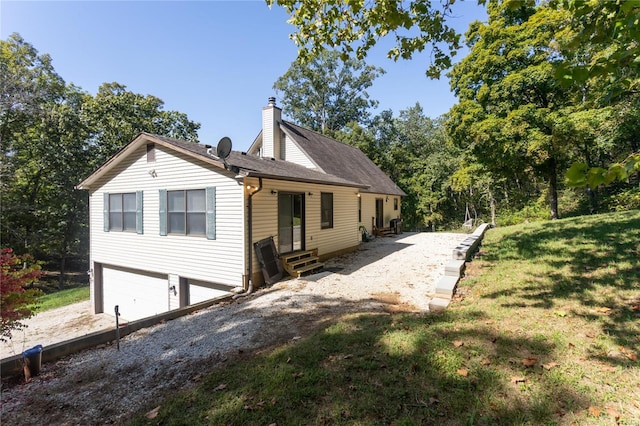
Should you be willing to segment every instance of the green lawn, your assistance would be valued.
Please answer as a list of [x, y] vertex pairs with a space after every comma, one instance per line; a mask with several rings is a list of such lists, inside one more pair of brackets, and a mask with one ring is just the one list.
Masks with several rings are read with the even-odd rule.
[[83, 287], [78, 287], [54, 292], [49, 294], [46, 294], [38, 298], [37, 309], [36, 313], [50, 310], [90, 299], [89, 286], [81, 286]]
[[248, 357], [225, 364], [224, 368], [207, 372], [195, 388], [176, 393], [160, 404], [159, 416], [150, 421], [141, 413], [134, 424], [309, 425], [555, 425], [640, 425], [640, 282], [640, 211], [576, 218], [489, 230], [478, 257], [468, 265], [467, 276], [460, 284], [457, 298], [443, 314], [364, 314], [346, 317], [313, 335], [258, 356]]

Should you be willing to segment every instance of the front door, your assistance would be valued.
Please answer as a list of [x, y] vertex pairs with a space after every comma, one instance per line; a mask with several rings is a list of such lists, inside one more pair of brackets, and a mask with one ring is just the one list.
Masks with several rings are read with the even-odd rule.
[[384, 226], [383, 206], [384, 200], [378, 197], [375, 201], [376, 223], [376, 225], [375, 223], [377, 229], [382, 229]]
[[279, 231], [278, 238], [278, 249], [279, 253], [287, 253], [295, 251], [304, 250], [304, 193], [286, 193], [278, 192], [278, 227]]

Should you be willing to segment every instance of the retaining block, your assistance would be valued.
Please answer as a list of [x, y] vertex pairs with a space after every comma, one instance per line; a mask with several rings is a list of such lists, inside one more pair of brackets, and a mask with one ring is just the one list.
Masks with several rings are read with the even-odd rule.
[[452, 260], [448, 261], [445, 265], [445, 276], [452, 276], [461, 277], [466, 263], [464, 259], [460, 260]]
[[429, 303], [429, 311], [432, 312], [439, 312], [443, 311], [447, 308], [450, 303], [450, 299], [438, 298], [433, 298]]
[[435, 292], [435, 296], [438, 297], [451, 299], [456, 286], [460, 278], [455, 276], [450, 276], [444, 275], [438, 282], [436, 286]]

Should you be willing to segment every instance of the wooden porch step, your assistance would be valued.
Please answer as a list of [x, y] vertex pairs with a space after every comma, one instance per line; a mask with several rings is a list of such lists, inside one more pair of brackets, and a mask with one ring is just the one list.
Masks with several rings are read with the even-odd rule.
[[301, 251], [285, 254], [280, 256], [281, 262], [283, 267], [291, 276], [298, 277], [307, 273], [312, 273], [320, 270], [324, 267], [324, 263], [319, 262], [318, 252], [316, 248], [311, 250]]
[[310, 264], [294, 270], [295, 274], [293, 275], [299, 277], [301, 276], [308, 273], [310, 274], [315, 272], [319, 272], [324, 267], [324, 263], [318, 262], [316, 263]]
[[376, 228], [374, 231], [374, 235], [384, 237], [391, 237], [395, 235], [392, 229], [390, 228]]

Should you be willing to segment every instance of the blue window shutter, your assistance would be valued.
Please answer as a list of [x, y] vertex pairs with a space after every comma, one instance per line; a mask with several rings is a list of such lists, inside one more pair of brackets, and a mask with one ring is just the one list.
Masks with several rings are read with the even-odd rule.
[[104, 232], [109, 232], [109, 194], [110, 193], [107, 192], [103, 193], [103, 220]]
[[207, 239], [216, 240], [216, 187], [206, 187], [206, 231]]
[[137, 191], [136, 194], [136, 230], [137, 234], [143, 234], [143, 191]]
[[162, 237], [167, 235], [167, 189], [160, 189], [159, 192], [159, 232]]

